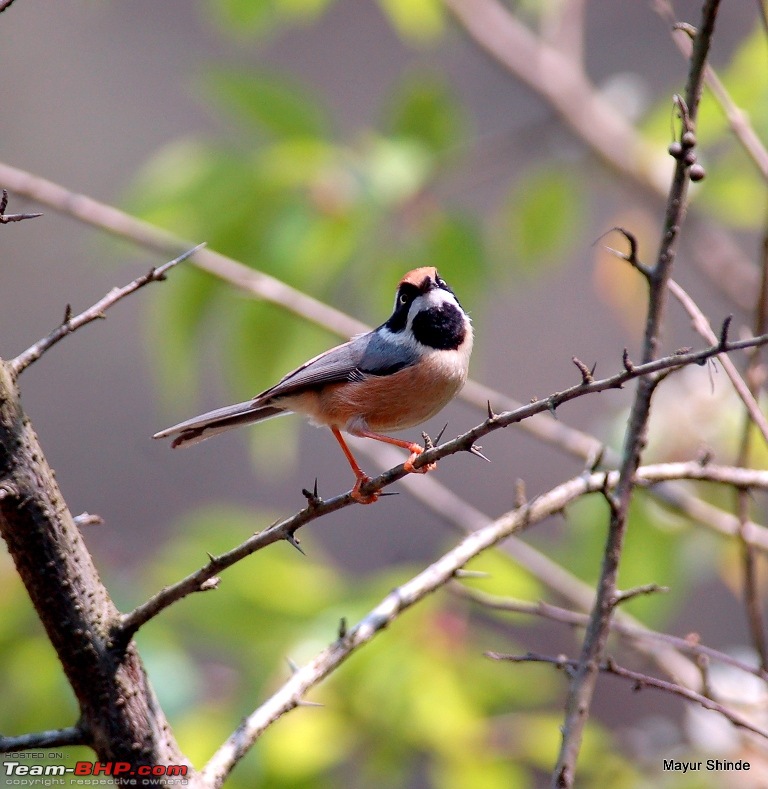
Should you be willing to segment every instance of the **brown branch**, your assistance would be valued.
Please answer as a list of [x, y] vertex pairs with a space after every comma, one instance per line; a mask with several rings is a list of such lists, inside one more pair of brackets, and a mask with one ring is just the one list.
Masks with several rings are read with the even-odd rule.
[[114, 288], [104, 297], [85, 311], [73, 317], [70, 306], [66, 307], [64, 320], [56, 329], [13, 359], [8, 363], [15, 378], [54, 345], [68, 335], [80, 328], [96, 320], [105, 318], [105, 312], [119, 301], [150, 283], [164, 280], [169, 270], [189, 258], [206, 245], [200, 244], [161, 266], [151, 268], [148, 273], [137, 278], [127, 285], [120, 288]]
[[[552, 789], [569, 789], [574, 785], [576, 769], [584, 728], [588, 719], [600, 663], [604, 654], [616, 597], [618, 570], [627, 526], [629, 506], [632, 497], [636, 473], [645, 444], [651, 401], [658, 380], [645, 376], [639, 381], [628, 422], [618, 483], [612, 495], [611, 517], [595, 603], [578, 662], [569, 690], [560, 751], [552, 778]], [[649, 302], [643, 346], [643, 363], [647, 364], [657, 357], [668, 286], [675, 257], [676, 244], [684, 217], [689, 179], [689, 158], [677, 158], [666, 207], [662, 240], [656, 260], [649, 277]], [[702, 21], [695, 39], [684, 99], [676, 96], [675, 102], [679, 109], [683, 126], [680, 137], [694, 132], [706, 60], [713, 33], [719, 0], [706, 0], [702, 13]]]
[[[754, 129], [747, 114], [737, 106], [712, 67], [708, 64], [705, 69], [704, 80], [722, 111], [735, 137], [756, 166], [763, 178], [768, 179], [768, 151]], [[661, 17], [668, 23], [675, 43], [686, 59], [690, 58], [692, 50], [692, 42], [691, 31], [682, 28], [677, 23], [677, 18], [671, 2], [667, 0], [654, 0], [652, 6]]]
[[[721, 715], [737, 727], [750, 731], [768, 740], [768, 730], [758, 726], [741, 714], [710, 698], [677, 684], [619, 666], [609, 658], [595, 666], [598, 671], [633, 681], [635, 691], [648, 687], [664, 691], [692, 702]], [[578, 673], [580, 662], [568, 659], [563, 656], [553, 657], [531, 653], [524, 655], [512, 655], [488, 652], [485, 654], [491, 659], [518, 663], [531, 662], [548, 663], [572, 675]]]

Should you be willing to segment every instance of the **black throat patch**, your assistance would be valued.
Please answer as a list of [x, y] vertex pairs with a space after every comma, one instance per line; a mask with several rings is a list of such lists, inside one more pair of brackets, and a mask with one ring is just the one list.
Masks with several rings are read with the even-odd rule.
[[425, 346], [440, 350], [457, 350], [464, 341], [466, 336], [466, 329], [462, 313], [456, 305], [448, 301], [420, 312], [414, 317], [412, 328], [415, 339]]

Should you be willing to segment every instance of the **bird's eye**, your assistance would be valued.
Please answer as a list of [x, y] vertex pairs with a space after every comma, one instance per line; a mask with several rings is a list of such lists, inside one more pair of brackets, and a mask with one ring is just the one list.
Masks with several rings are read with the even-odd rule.
[[401, 294], [398, 298], [398, 303], [402, 305], [404, 305], [409, 302], [407, 301], [409, 300], [407, 294]]

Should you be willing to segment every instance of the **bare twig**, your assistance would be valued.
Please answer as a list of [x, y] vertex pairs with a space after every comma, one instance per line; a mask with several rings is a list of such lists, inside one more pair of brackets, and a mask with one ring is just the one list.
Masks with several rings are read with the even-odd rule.
[[[736, 509], [739, 522], [739, 537], [743, 575], [743, 583], [747, 620], [753, 645], [760, 659], [761, 667], [768, 671], [768, 640], [765, 626], [763, 605], [761, 599], [757, 559], [754, 548], [746, 537], [750, 506], [750, 496], [747, 490], [741, 488], [736, 490]], [[763, 327], [768, 326], [768, 229], [763, 234], [761, 262], [761, 283], [755, 307], [754, 327]], [[754, 401], [762, 385], [763, 373], [761, 369], [761, 359], [759, 350], [755, 349], [750, 353], [746, 375], [748, 390]], [[737, 456], [737, 463], [744, 467], [749, 465], [752, 446], [752, 424], [756, 423], [752, 410], [747, 408], [741, 440]]]
[[[736, 726], [752, 732], [768, 740], [768, 730], [758, 726], [741, 714], [710, 698], [675, 683], [670, 682], [622, 667], [609, 658], [596, 667], [600, 672], [612, 674], [632, 681], [638, 691], [646, 687], [654, 688], [678, 696], [719, 714]], [[578, 672], [579, 662], [561, 656], [553, 657], [531, 653], [524, 655], [509, 655], [491, 652], [485, 654], [492, 659], [519, 663], [524, 662], [536, 662], [552, 664], [571, 673]]]
[[0, 736], [0, 753], [7, 753], [19, 751], [60, 747], [88, 744], [88, 740], [83, 730], [78, 726], [39, 732], [16, 736]]
[[68, 304], [63, 322], [51, 333], [34, 344], [9, 362], [13, 375], [17, 376], [63, 338], [89, 323], [105, 317], [105, 311], [122, 299], [150, 283], [164, 280], [168, 271], [203, 248], [204, 244], [200, 244], [161, 266], [151, 268], [148, 273], [137, 278], [127, 285], [120, 288], [114, 288], [103, 298], [86, 310], [76, 316], [71, 316], [71, 309]]
[[[569, 688], [561, 747], [551, 784], [554, 789], [570, 789], [574, 784], [577, 761], [584, 729], [590, 711], [599, 665], [603, 656], [615, 605], [617, 576], [628, 519], [629, 505], [632, 497], [636, 473], [645, 443], [651, 401], [657, 381], [648, 377], [640, 380], [630, 412], [618, 482], [612, 496], [611, 517], [595, 603], [579, 659]], [[666, 207], [662, 241], [649, 281], [649, 301], [643, 347], [643, 364], [650, 362], [657, 357], [666, 300], [667, 288], [675, 256], [676, 244], [684, 216], [689, 179], [689, 163], [686, 157], [677, 158]], [[681, 137], [694, 132], [705, 66], [720, 0], [706, 0], [702, 14], [702, 20], [695, 40], [684, 98], [676, 97], [675, 102], [680, 111], [682, 125]]]
[[[768, 445], [768, 423], [748, 385], [739, 373], [732, 361], [726, 356], [717, 356], [735, 391], [744, 404], [752, 420], [762, 434], [764, 440]], [[714, 331], [705, 315], [682, 287], [675, 280], [670, 280], [668, 284], [669, 290], [684, 308], [690, 317], [694, 329], [708, 342], [713, 344], [719, 341], [719, 337]]]
[[[682, 653], [717, 661], [764, 680], [768, 680], [768, 673], [761, 668], [751, 665], [728, 654], [696, 642], [689, 638], [684, 638], [646, 628], [642, 625], [628, 622], [622, 617], [617, 615], [611, 623], [611, 631], [634, 644], [639, 641], [651, 642], [670, 646]], [[449, 591], [457, 596], [492, 610], [535, 616], [571, 626], [584, 627], [590, 622], [588, 615], [556, 606], [544, 601], [530, 602], [492, 595], [456, 582], [447, 587]], [[648, 654], [652, 655], [653, 651], [649, 649]]]
[[[764, 178], [768, 180], [768, 152], [751, 123], [747, 114], [737, 106], [712, 67], [708, 64], [705, 69], [704, 80], [724, 114], [733, 133]], [[674, 41], [686, 59], [690, 58], [693, 44], [690, 32], [677, 25], [677, 18], [671, 2], [667, 0], [656, 0], [651, 4], [657, 12], [669, 25]]]

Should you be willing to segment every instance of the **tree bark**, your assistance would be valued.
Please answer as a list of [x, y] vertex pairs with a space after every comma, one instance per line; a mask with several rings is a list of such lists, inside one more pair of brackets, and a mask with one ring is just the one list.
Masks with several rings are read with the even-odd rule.
[[[54, 472], [48, 465], [30, 421], [21, 407], [18, 389], [9, 365], [0, 359], [0, 532], [77, 698], [81, 715], [78, 725], [83, 733], [83, 742], [94, 749], [100, 761], [128, 761], [134, 768], [163, 764], [189, 764], [178, 747], [155, 696], [133, 642], [118, 644], [110, 637], [120, 614], [100, 579], [91, 556], [56, 483]], [[140, 785], [156, 785], [158, 778], [134, 776]]]

